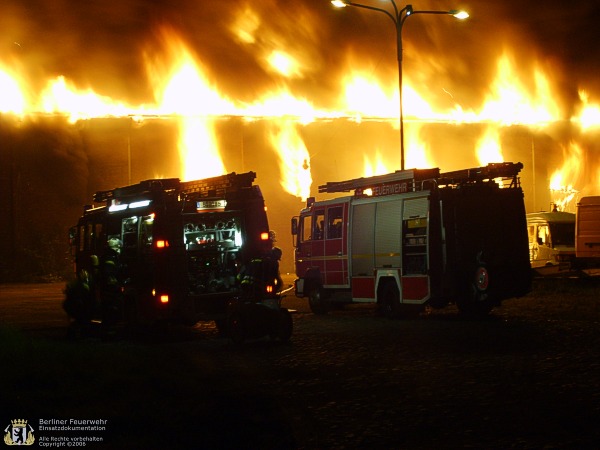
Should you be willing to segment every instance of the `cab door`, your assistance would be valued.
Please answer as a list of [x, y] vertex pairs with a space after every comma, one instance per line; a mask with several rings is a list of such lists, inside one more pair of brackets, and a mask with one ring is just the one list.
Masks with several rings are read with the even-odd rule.
[[536, 240], [533, 249], [536, 255], [535, 262], [532, 266], [537, 267], [548, 265], [552, 263], [552, 255], [553, 251], [550, 236], [549, 224], [544, 224], [542, 225], [537, 225], [536, 234]]
[[324, 220], [325, 215], [324, 208], [320, 208], [306, 213], [300, 216], [298, 231], [296, 253], [296, 273], [298, 277], [304, 277], [308, 270], [318, 270], [323, 277], [325, 272], [324, 249], [325, 232], [324, 229]]
[[348, 285], [348, 264], [346, 240], [346, 227], [348, 212], [347, 203], [335, 205], [330, 205], [326, 208], [325, 215], [325, 246], [324, 250], [325, 280], [325, 285], [336, 286], [344, 286]]

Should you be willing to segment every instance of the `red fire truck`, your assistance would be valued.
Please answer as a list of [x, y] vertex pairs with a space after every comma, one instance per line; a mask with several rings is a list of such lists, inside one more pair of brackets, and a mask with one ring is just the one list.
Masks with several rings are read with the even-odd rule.
[[[240, 269], [254, 259], [268, 255], [272, 248], [264, 199], [259, 186], [253, 184], [255, 172], [239, 174], [233, 173], [212, 178], [183, 182], [176, 178], [146, 180], [134, 185], [98, 192], [93, 197], [94, 205], [85, 206], [83, 215], [70, 232], [76, 273], [94, 274], [99, 271], [95, 264], [107, 250], [109, 243], [118, 243], [119, 282], [123, 294], [120, 314], [128, 321], [178, 321], [193, 324], [201, 320], [214, 320], [224, 325], [230, 300], [239, 294], [236, 277]], [[100, 316], [99, 305], [93, 315]]]
[[438, 168], [398, 171], [385, 175], [329, 183], [319, 187], [319, 193], [334, 193], [354, 191], [352, 195], [321, 201], [310, 198], [299, 216], [292, 218], [292, 233], [294, 237], [296, 274], [295, 292], [298, 297], [307, 297], [312, 311], [317, 314], [325, 314], [334, 303], [376, 302], [380, 311], [390, 317], [399, 317], [403, 311], [418, 309], [428, 305], [437, 309], [454, 302], [464, 312], [486, 314], [505, 299], [522, 296], [531, 290], [531, 276], [526, 219], [523, 195], [518, 174], [522, 168], [522, 163], [502, 163], [441, 174]]

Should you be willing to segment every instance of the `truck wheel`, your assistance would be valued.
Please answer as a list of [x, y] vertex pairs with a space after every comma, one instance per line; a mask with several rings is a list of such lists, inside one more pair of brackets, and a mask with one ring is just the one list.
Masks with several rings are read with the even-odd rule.
[[124, 311], [125, 321], [127, 325], [132, 327], [136, 326], [139, 322], [139, 316], [137, 302], [136, 298], [134, 294], [125, 295], [123, 299], [124, 307]]
[[228, 321], [225, 319], [216, 319], [214, 320], [219, 336], [224, 337], [228, 336]]
[[286, 343], [290, 341], [293, 331], [293, 320], [291, 314], [287, 308], [281, 308], [278, 316], [277, 331], [277, 336], [282, 342]]
[[486, 265], [483, 263], [479, 263], [473, 272], [471, 278], [468, 282], [465, 292], [457, 302], [457, 306], [461, 312], [475, 316], [485, 316], [489, 314], [493, 307], [493, 302], [490, 296], [489, 288], [490, 284], [490, 275]]
[[246, 334], [244, 321], [242, 315], [238, 313], [234, 313], [229, 316], [228, 320], [228, 324], [227, 328], [229, 337], [234, 344], [238, 345], [242, 345], [246, 338]]
[[379, 312], [384, 316], [391, 319], [395, 319], [400, 317], [400, 312], [401, 308], [399, 296], [399, 292], [394, 282], [386, 282], [379, 292], [377, 302]]
[[326, 314], [329, 310], [329, 306], [328, 302], [323, 299], [323, 294], [322, 290], [318, 287], [311, 287], [308, 293], [308, 298], [309, 304], [311, 311], [315, 314], [321, 315]]

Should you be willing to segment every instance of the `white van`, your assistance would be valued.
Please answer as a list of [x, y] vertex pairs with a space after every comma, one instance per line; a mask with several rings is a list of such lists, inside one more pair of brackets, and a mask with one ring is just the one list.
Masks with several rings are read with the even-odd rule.
[[554, 211], [556, 212], [537, 212], [527, 214], [527, 221], [531, 267], [545, 275], [571, 270], [575, 257], [575, 231], [576, 215], [572, 213]]

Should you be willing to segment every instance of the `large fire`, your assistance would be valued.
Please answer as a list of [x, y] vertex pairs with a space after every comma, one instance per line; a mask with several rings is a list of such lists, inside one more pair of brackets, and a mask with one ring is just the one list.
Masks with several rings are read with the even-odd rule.
[[[222, 151], [215, 126], [217, 118], [234, 116], [250, 120], [268, 118], [272, 123], [265, 141], [274, 149], [278, 163], [280, 183], [287, 192], [300, 198], [311, 196], [311, 150], [303, 139], [303, 127], [318, 120], [340, 118], [359, 122], [367, 120], [390, 123], [397, 131], [399, 96], [396, 79], [383, 82], [373, 75], [373, 71], [359, 66], [356, 58], [351, 58], [354, 65], [338, 80], [326, 80], [340, 93], [336, 106], [318, 109], [314, 104], [324, 104], [296, 93], [288, 80], [302, 79], [310, 70], [310, 49], [292, 48], [274, 34], [258, 37], [258, 30], [265, 18], [248, 6], [230, 27], [236, 38], [246, 46], [255, 46], [257, 63], [273, 74], [273, 85], [270, 91], [257, 92], [252, 102], [229, 97], [210, 76], [202, 59], [173, 28], [160, 29], [162, 50], [145, 53], [147, 77], [153, 88], [153, 102], [137, 105], [96, 93], [93, 86], [80, 86], [63, 75], [46, 80], [42, 89], [34, 89], [40, 82], [32, 83], [19, 64], [0, 60], [0, 113], [21, 116], [64, 114], [72, 122], [101, 117], [134, 117], [138, 122], [149, 116], [169, 117], [177, 120], [179, 128], [180, 178], [187, 179], [216, 175], [230, 170], [221, 157]], [[514, 54], [507, 50], [497, 60], [494, 80], [489, 86], [479, 107], [465, 107], [447, 90], [442, 106], [421, 83], [418, 68], [413, 64], [404, 79], [403, 99], [406, 128], [407, 169], [437, 166], [439, 157], [426, 138], [424, 124], [482, 124], [480, 135], [470, 152], [480, 164], [504, 161], [504, 152], [501, 131], [509, 126], [518, 125], [541, 130], [558, 123], [568, 122], [579, 131], [565, 149], [561, 166], [556, 168], [548, 184], [556, 204], [566, 209], [577, 192], [600, 191], [598, 162], [586, 157], [586, 134], [600, 126], [600, 106], [591, 101], [587, 91], [580, 89], [580, 108], [569, 116], [562, 111], [551, 76], [536, 65], [525, 79]], [[390, 172], [398, 167], [397, 140], [392, 148], [365, 148], [362, 164], [362, 173], [348, 174], [348, 178]], [[240, 74], [240, 83], [244, 83], [244, 74]], [[583, 170], [583, 163], [593, 166]]]

